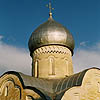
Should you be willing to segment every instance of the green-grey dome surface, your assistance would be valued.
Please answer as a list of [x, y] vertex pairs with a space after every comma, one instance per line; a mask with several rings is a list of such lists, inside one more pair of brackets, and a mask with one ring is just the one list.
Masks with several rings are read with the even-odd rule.
[[49, 18], [48, 21], [47, 21], [39, 26], [34, 32], [32, 32], [31, 36], [28, 43], [29, 49], [31, 53], [35, 52], [33, 51], [40, 47], [50, 45], [59, 45], [64, 46], [70, 49], [73, 54], [74, 44], [74, 40], [71, 33], [63, 26], [57, 22], [52, 19]]

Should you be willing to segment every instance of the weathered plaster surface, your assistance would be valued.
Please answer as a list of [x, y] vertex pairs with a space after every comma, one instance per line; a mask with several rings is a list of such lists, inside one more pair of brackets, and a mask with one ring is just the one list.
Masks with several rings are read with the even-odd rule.
[[100, 70], [96, 69], [91, 69], [89, 70], [88, 70], [84, 77], [83, 81], [81, 86], [77, 87], [74, 87], [65, 92], [64, 96], [63, 96], [62, 100], [67, 100], [65, 99], [70, 100], [100, 100]]
[[18, 77], [14, 75], [10, 74], [8, 75], [6, 74], [0, 78], [0, 100], [34, 100], [31, 98], [34, 98], [36, 100], [43, 100], [41, 96], [40, 98], [40, 95], [33, 90], [31, 89], [26, 89], [28, 88], [25, 89], [22, 85]]

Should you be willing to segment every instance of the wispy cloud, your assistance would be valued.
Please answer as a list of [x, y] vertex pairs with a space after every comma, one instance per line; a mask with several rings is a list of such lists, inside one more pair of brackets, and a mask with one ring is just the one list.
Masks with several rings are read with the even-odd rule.
[[0, 35], [0, 41], [4, 38], [2, 37], [4, 36]]
[[81, 70], [88, 69], [86, 68], [96, 67], [100, 68], [100, 44], [99, 46], [100, 43], [95, 43], [99, 45], [94, 45], [90, 47], [88, 48], [90, 49], [84, 49], [80, 48], [82, 49], [77, 49], [74, 56], [73, 55], [73, 60], [74, 68], [75, 72], [79, 72]]
[[82, 41], [84, 42], [80, 42], [80, 46], [87, 46], [87, 43], [90, 41]]
[[16, 40], [13, 36], [9, 36], [7, 39], [7, 41], [10, 41], [15, 42]]
[[93, 49], [100, 50], [100, 42], [96, 43], [93, 47]]
[[[25, 74], [30, 74], [31, 72], [31, 57], [29, 56], [29, 52], [26, 50], [22, 48], [19, 48], [9, 45], [6, 44], [1, 41], [3, 43], [0, 43], [0, 75], [6, 71], [14, 70], [20, 72], [27, 73]], [[2, 40], [2, 37], [1, 38]]]

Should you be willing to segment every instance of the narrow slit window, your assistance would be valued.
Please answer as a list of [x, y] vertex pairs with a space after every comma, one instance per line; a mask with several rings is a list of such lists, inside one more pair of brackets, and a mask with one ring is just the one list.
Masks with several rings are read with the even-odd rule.
[[69, 72], [68, 64], [68, 60], [66, 58], [65, 61], [66, 65], [65, 68], [66, 66], [65, 70], [66, 68], [65, 72], [65, 76], [68, 76]]
[[79, 93], [74, 93], [74, 97], [73, 100], [80, 100], [80, 96]]
[[6, 86], [5, 89], [5, 96], [8, 96], [8, 86]]
[[38, 59], [35, 63], [35, 77], [38, 77], [39, 73], [39, 66]]
[[98, 82], [98, 91], [100, 94], [100, 82]]
[[55, 65], [54, 58], [50, 57], [49, 60], [49, 64], [50, 68], [49, 73], [51, 75], [55, 75]]

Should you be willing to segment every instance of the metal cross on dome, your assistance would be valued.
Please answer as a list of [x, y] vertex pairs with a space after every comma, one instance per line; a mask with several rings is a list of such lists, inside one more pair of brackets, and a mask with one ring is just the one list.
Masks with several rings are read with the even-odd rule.
[[54, 8], [52, 8], [52, 5], [51, 0], [49, 0], [49, 4], [47, 5], [46, 5], [49, 9], [49, 14], [51, 18], [52, 16], [52, 10], [54, 10]]

